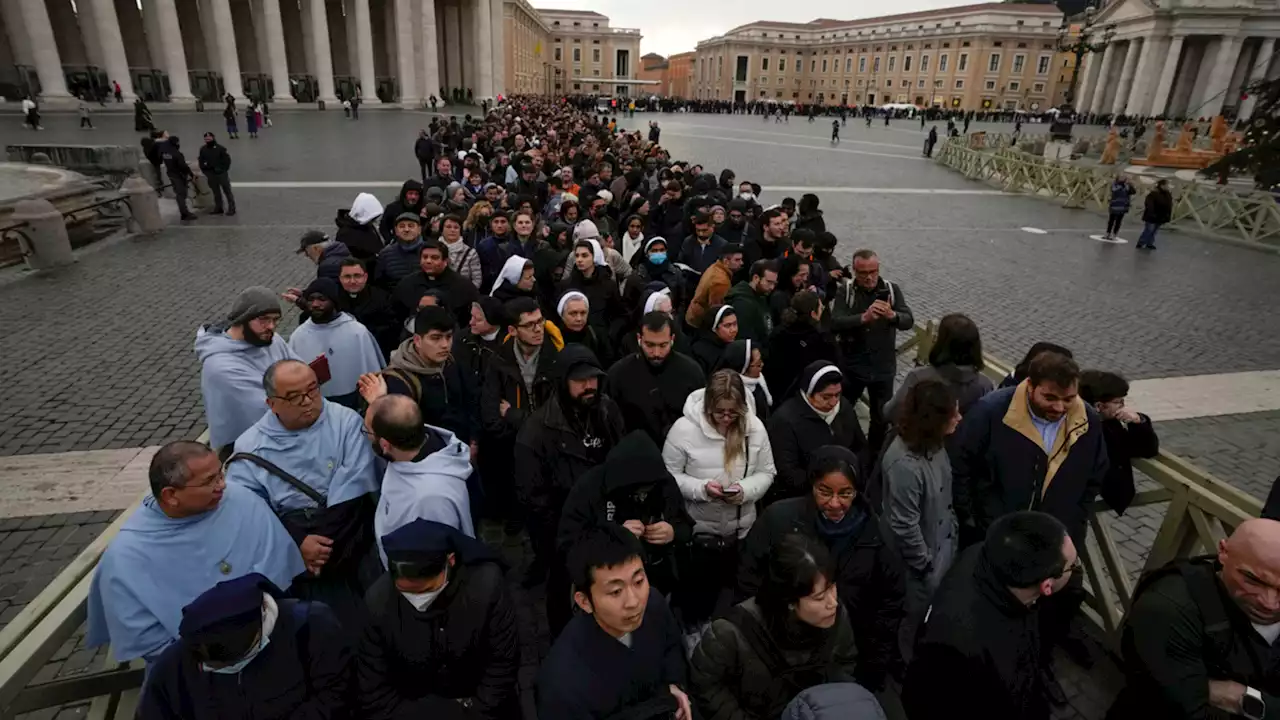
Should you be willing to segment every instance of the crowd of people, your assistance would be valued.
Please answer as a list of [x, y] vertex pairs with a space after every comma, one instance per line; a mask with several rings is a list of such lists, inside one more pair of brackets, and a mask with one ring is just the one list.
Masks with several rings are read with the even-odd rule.
[[[147, 661], [142, 718], [522, 718], [522, 700], [544, 719], [884, 718], [879, 700], [899, 697], [911, 720], [959, 717], [1042, 720], [1064, 699], [1050, 660], [1053, 647], [1087, 653], [1071, 630], [1084, 594], [1080, 560], [1090, 503], [1099, 495], [1120, 514], [1134, 498], [1133, 459], [1159, 450], [1151, 419], [1125, 406], [1128, 383], [1113, 372], [1079, 369], [1068, 348], [1039, 342], [998, 388], [985, 374], [979, 326], [960, 313], [942, 317], [925, 365], [898, 382], [897, 335], [916, 323], [902, 286], [885, 278], [876, 251], [840, 247], [815, 194], [764, 206], [759, 184], [673, 158], [641, 132], [622, 132], [572, 104], [516, 97], [481, 118], [433, 120], [413, 145], [420, 171], [387, 204], [364, 192], [337, 215], [334, 232], [308, 231], [297, 250], [314, 264], [314, 279], [284, 292], [250, 286], [196, 336], [209, 441], [166, 444], [150, 462], [151, 491], [104, 553], [90, 589], [88, 642], [111, 644], [115, 659]], [[1196, 614], [1206, 575], [1266, 658], [1280, 629], [1280, 524], [1265, 519], [1241, 526], [1213, 561], [1163, 574], [1143, 588], [1124, 645], [1132, 682], [1122, 701], [1165, 717], [1202, 718], [1208, 705], [1249, 715], [1277, 689], [1269, 662], [1253, 673], [1224, 662], [1197, 662], [1195, 642], [1218, 649], [1216, 616]], [[521, 698], [522, 646], [508, 575], [543, 592], [551, 642], [530, 697]], [[530, 546], [532, 561], [516, 569], [482, 539], [484, 527]], [[302, 320], [287, 340], [276, 330], [287, 312]], [[866, 393], [867, 431], [854, 406]]]

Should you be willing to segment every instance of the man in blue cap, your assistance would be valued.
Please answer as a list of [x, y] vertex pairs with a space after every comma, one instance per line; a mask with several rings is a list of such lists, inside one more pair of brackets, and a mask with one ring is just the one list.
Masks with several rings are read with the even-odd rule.
[[153, 664], [140, 701], [139, 712], [142, 720], [214, 718], [302, 718], [321, 720], [351, 717], [348, 698], [352, 677], [350, 648], [343, 643], [341, 628], [333, 613], [323, 604], [287, 599], [271, 581], [257, 572], [217, 584], [183, 608], [179, 640], [168, 647]]
[[381, 538], [390, 570], [371, 586], [366, 598], [370, 616], [356, 658], [362, 717], [376, 719], [464, 717], [487, 720], [517, 720], [522, 716], [518, 696], [519, 641], [513, 604], [504, 586], [504, 571], [496, 551], [447, 524], [418, 518]]

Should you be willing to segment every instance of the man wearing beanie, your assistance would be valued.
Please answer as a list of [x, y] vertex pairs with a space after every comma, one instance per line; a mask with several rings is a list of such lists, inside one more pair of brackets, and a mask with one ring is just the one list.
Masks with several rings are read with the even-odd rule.
[[280, 360], [297, 358], [284, 340], [274, 332], [281, 317], [281, 309], [276, 293], [269, 288], [256, 286], [244, 290], [236, 299], [224, 322], [205, 325], [198, 329], [195, 344], [195, 353], [202, 364], [201, 387], [209, 433], [209, 443], [223, 459], [228, 456], [234, 441], [266, 412], [266, 396], [261, 380], [268, 367]]
[[320, 389], [324, 398], [357, 411], [360, 399], [356, 383], [361, 374], [380, 371], [384, 367], [383, 356], [376, 340], [368, 329], [348, 313], [339, 311], [340, 289], [336, 282], [327, 278], [318, 278], [303, 291], [302, 299], [307, 305], [309, 318], [290, 336], [289, 345], [296, 356], [311, 364], [317, 371], [321, 382]]

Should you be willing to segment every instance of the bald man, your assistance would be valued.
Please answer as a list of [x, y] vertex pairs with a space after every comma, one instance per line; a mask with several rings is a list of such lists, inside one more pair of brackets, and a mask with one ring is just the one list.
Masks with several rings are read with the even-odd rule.
[[381, 538], [417, 519], [426, 519], [448, 525], [471, 537], [475, 536], [468, 485], [472, 470], [469, 447], [447, 429], [424, 424], [419, 405], [409, 396], [392, 394], [380, 397], [371, 404], [365, 413], [365, 428], [374, 452], [387, 462], [379, 501], [374, 518], [374, 529], [384, 566], [387, 559], [381, 548]]
[[1231, 537], [1220, 542], [1217, 555], [1176, 561], [1141, 580], [1124, 629], [1121, 646], [1129, 683], [1107, 715], [1114, 720], [1141, 717], [1187, 719], [1222, 717], [1280, 720], [1280, 650], [1275, 643], [1280, 634], [1280, 521], [1256, 518], [1240, 525]]

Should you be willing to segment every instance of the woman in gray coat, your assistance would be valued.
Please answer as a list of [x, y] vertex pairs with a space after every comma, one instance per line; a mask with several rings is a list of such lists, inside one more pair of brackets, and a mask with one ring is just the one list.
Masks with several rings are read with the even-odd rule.
[[945, 447], [946, 437], [954, 432], [961, 418], [955, 395], [948, 383], [942, 379], [925, 377], [909, 389], [898, 411], [897, 434], [882, 459], [885, 493], [882, 521], [906, 569], [905, 615], [899, 627], [899, 644], [903, 660], [909, 662], [917, 628], [927, 610], [932, 595], [951, 564], [958, 544], [958, 521], [952, 506], [952, 470]]

